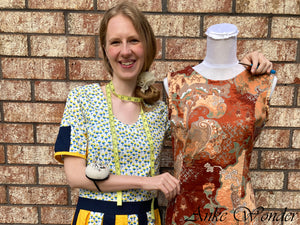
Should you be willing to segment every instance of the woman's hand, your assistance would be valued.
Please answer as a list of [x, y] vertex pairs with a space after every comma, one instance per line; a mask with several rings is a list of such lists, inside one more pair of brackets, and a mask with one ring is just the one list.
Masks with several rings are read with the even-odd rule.
[[141, 188], [145, 190], [158, 190], [162, 191], [168, 201], [174, 198], [180, 192], [180, 188], [179, 179], [178, 181], [175, 177], [168, 173], [164, 173], [153, 177], [147, 177], [143, 178]]
[[[240, 62], [245, 64], [252, 65], [250, 72], [254, 75], [263, 74], [267, 73], [269, 75], [273, 66], [271, 62], [267, 59], [265, 57], [263, 54], [257, 51], [253, 51], [255, 52], [248, 53]], [[249, 67], [248, 69], [250, 69]]]

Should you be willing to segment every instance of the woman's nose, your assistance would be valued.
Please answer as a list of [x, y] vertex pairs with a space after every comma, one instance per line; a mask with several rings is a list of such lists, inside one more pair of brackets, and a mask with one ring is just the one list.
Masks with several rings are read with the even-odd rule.
[[121, 48], [121, 54], [124, 56], [130, 55], [131, 53], [131, 49], [129, 44], [128, 43], [124, 43]]

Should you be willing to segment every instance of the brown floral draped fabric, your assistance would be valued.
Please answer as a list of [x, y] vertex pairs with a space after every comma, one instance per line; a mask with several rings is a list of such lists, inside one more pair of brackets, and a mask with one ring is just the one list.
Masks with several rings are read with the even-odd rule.
[[181, 193], [168, 205], [166, 223], [168, 225], [215, 224], [255, 224], [248, 215], [248, 210], [252, 211], [256, 209], [253, 191], [250, 183], [249, 166], [254, 142], [268, 118], [269, 98], [273, 77], [268, 75], [254, 76], [245, 70], [233, 79], [218, 81], [207, 79], [199, 74], [191, 66], [168, 75], [169, 89], [169, 102], [172, 133], [172, 140], [174, 152], [174, 163], [175, 175], [181, 182]]

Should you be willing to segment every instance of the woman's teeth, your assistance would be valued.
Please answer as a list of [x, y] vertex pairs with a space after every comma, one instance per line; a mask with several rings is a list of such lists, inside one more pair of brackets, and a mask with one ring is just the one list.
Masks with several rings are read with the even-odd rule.
[[133, 64], [133, 62], [122, 62], [122, 65], [128, 66]]

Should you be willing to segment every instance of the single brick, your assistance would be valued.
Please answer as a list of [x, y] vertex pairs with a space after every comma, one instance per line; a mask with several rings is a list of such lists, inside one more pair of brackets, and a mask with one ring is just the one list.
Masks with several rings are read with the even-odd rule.
[[85, 14], [79, 13], [70, 13], [68, 16], [68, 32], [71, 34], [91, 35], [99, 35], [100, 22], [101, 22], [103, 16], [102, 14], [98, 14], [86, 13]]
[[32, 146], [28, 145], [24, 146], [20, 145], [9, 145], [7, 148], [7, 160], [9, 164], [40, 164], [38, 165], [47, 164], [55, 164], [56, 162], [53, 157], [53, 155], [54, 151], [53, 146], [40, 146], [36, 145]]
[[72, 205], [76, 205], [78, 201], [79, 193], [79, 189], [78, 188], [74, 189], [75, 188], [71, 189], [71, 203]]
[[155, 59], [161, 59], [162, 57], [162, 50], [163, 52], [162, 45], [162, 39], [161, 38], [157, 38], [156, 41], [157, 49], [157, 53]]
[[35, 82], [35, 97], [36, 101], [66, 101], [67, 98], [70, 91], [74, 88], [80, 86], [86, 85], [86, 83], [72, 82], [62, 82], [42, 81], [39, 81]]
[[36, 129], [37, 143], [44, 144], [54, 144], [56, 140], [58, 133], [59, 129], [59, 125], [41, 124], [40, 124], [36, 126]]
[[38, 172], [39, 184], [48, 185], [67, 185], [67, 183], [65, 174], [63, 166], [59, 166], [61, 167], [40, 167], [38, 168]]
[[300, 151], [265, 151], [267, 150], [261, 152], [261, 168], [264, 169], [286, 169], [284, 170], [293, 169], [300, 169]]
[[[161, 0], [143, 1], [145, 0], [135, 0], [134, 3], [141, 11], [152, 11], [156, 12], [158, 11], [162, 11], [162, 4]], [[122, 2], [122, 0], [117, 0], [113, 1], [97, 1], [97, 9], [100, 10], [106, 10], [112, 7], [113, 7], [120, 2]]]
[[0, 164], [6, 163], [5, 162], [5, 156], [4, 145], [0, 145]]
[[257, 0], [250, 0], [252, 1], [244, 0], [237, 0], [236, 3], [236, 12], [239, 13], [254, 13], [275, 14], [300, 14], [299, 0], [280, 1], [268, 0], [263, 1]]
[[65, 65], [65, 61], [62, 59], [49, 59], [27, 58], [2, 58], [2, 72], [4, 78], [25, 79], [53, 79], [55, 80], [60, 79], [64, 79], [66, 76]]
[[[167, 207], [169, 203], [168, 200], [167, 200], [162, 192], [158, 192], [158, 196], [157, 197], [159, 206]], [[163, 216], [162, 218], [164, 218]]]
[[299, 118], [300, 112], [300, 108], [270, 108], [270, 112], [269, 116], [270, 120], [267, 123], [268, 126], [274, 126], [293, 127], [300, 127], [300, 116]]
[[0, 8], [11, 8], [16, 9], [25, 8], [25, 0], [1, 0], [0, 3]]
[[147, 17], [156, 36], [169, 36], [190, 37], [199, 37], [200, 35], [200, 20], [201, 20], [200, 16], [187, 16], [175, 15], [177, 16], [169, 15], [148, 15]]
[[188, 1], [176, 0], [169, 0], [168, 3], [168, 11], [173, 12], [194, 12], [205, 13], [212, 12], [217, 13], [215, 12], [222, 13], [228, 13], [232, 12], [232, 1], [230, 0], [220, 0], [216, 3], [215, 1], [205, 0], [192, 0]]
[[294, 130], [292, 140], [292, 148], [300, 148], [300, 130]]
[[255, 195], [257, 200], [256, 203], [257, 206], [261, 206], [265, 208], [281, 208], [296, 209], [299, 207], [300, 197], [300, 192], [296, 192], [278, 191], [257, 191]]
[[257, 171], [252, 171], [251, 174], [251, 182], [254, 189], [271, 189], [275, 190], [282, 189], [284, 184], [284, 173], [282, 172], [269, 172], [263, 171], [265, 172]]
[[299, 182], [300, 178], [300, 172], [289, 172], [288, 175], [288, 189], [291, 190], [300, 190]]
[[95, 57], [95, 42], [94, 37], [90, 37], [62, 36], [33, 36], [30, 38], [31, 48], [31, 52], [33, 56], [61, 57]]
[[0, 30], [5, 33], [7, 32], [12, 33], [65, 33], [64, 17], [63, 13], [59, 12], [22, 12], [2, 11], [0, 14]]
[[95, 60], [70, 60], [69, 65], [69, 75], [71, 80], [107, 80], [111, 79], [110, 75], [108, 73], [105, 69], [103, 63], [103, 61]]
[[173, 150], [168, 148], [164, 148], [161, 153], [161, 162], [160, 166], [163, 167], [173, 167], [174, 165]]
[[277, 86], [271, 97], [271, 105], [284, 106], [291, 106], [293, 105], [294, 91], [294, 87], [290, 86]]
[[209, 27], [215, 24], [228, 23], [230, 23], [236, 25], [239, 31], [238, 38], [266, 38], [268, 33], [268, 18], [266, 17], [258, 17], [244, 16], [246, 17], [238, 16], [205, 16], [204, 19], [204, 26], [203, 28], [205, 33], [208, 28]]
[[266, 58], [272, 61], [294, 61], [296, 60], [297, 52], [297, 41], [291, 40], [238, 40], [237, 44], [238, 48], [238, 55], [244, 55], [247, 53], [258, 50], [264, 54]]
[[192, 66], [197, 64], [200, 62], [192, 61], [188, 62], [188, 61], [181, 62], [177, 61], [154, 61], [153, 65], [152, 65], [150, 70], [154, 72], [156, 77], [156, 80], [159, 81], [163, 81], [163, 79], [167, 77], [168, 72], [172, 72], [180, 70], [186, 67], [187, 66], [192, 65]]
[[27, 37], [23, 35], [0, 35], [0, 47], [1, 45], [0, 51], [0, 55], [15, 56], [28, 56]]
[[291, 225], [300, 224], [300, 212], [295, 210], [291, 210], [292, 214], [293, 212], [295, 216], [294, 215], [293, 219], [289, 218], [289, 220], [284, 222], [284, 225]]
[[300, 88], [298, 88], [298, 96], [297, 105], [300, 106]]
[[258, 167], [258, 158], [259, 152], [257, 150], [253, 150], [251, 155], [250, 168], [251, 169], [257, 169]]
[[34, 9], [62, 9], [67, 10], [65, 9], [72, 10], [92, 10], [93, 8], [93, 0], [78, 0], [74, 1], [64, 0], [54, 0], [50, 1], [40, 0], [28, 0], [28, 7]]
[[74, 212], [75, 212], [75, 207], [58, 207], [55, 206], [51, 207], [42, 207], [41, 210], [41, 223], [44, 224], [71, 224]]
[[10, 102], [12, 103], [3, 103], [4, 115], [4, 120], [10, 122], [29, 122], [52, 123], [59, 123], [61, 120], [63, 114], [64, 108], [64, 104], [60, 103], [56, 104], [38, 103], [14, 103]]
[[0, 179], [0, 183], [3, 184], [35, 184], [37, 179], [36, 180], [35, 171], [35, 167], [31, 166], [0, 166], [0, 175], [1, 173]]
[[31, 99], [31, 86], [29, 81], [21, 81], [5, 80], [1, 80], [0, 83], [0, 100], [17, 100], [22, 101], [20, 100], [26, 101], [30, 101]]
[[1, 132], [0, 139], [0, 143], [32, 143], [34, 142], [33, 135], [33, 126], [29, 124], [12, 124], [0, 123], [0, 134]]
[[[255, 143], [255, 147], [260, 148], [288, 148], [289, 146], [290, 131], [288, 130], [282, 130], [268, 129], [264, 129], [260, 135]], [[271, 117], [274, 115], [270, 114]]]
[[272, 20], [271, 37], [276, 38], [300, 38], [300, 18], [298, 17], [273, 17]]
[[16, 187], [12, 186], [14, 187], [9, 187], [9, 194], [10, 202], [13, 204], [43, 204], [62, 205], [66, 205], [67, 203], [67, 188], [55, 187]]
[[4, 186], [0, 186], [0, 204], [4, 204], [7, 203], [6, 194], [6, 187]]
[[276, 71], [276, 75], [278, 79], [277, 83], [280, 84], [295, 84], [300, 83], [299, 74], [298, 72], [300, 71], [300, 64], [295, 63], [285, 63], [283, 64], [274, 64], [274, 68]]
[[0, 207], [0, 223], [11, 224], [37, 224], [38, 222], [38, 211], [37, 207], [21, 206], [7, 206], [5, 205]]
[[196, 60], [203, 59], [205, 58], [206, 48], [206, 40], [202, 39], [177, 39], [171, 38], [166, 40], [166, 59], [170, 59], [189, 60]]

